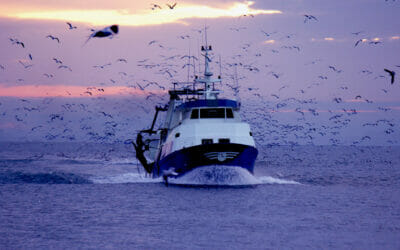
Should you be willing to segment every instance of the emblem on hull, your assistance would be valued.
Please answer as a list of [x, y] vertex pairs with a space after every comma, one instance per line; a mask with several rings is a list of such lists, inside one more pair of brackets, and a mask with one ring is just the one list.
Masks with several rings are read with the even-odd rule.
[[217, 160], [221, 162], [225, 161], [226, 160], [234, 159], [239, 153], [240, 152], [209, 152], [204, 154], [205, 157], [210, 160]]

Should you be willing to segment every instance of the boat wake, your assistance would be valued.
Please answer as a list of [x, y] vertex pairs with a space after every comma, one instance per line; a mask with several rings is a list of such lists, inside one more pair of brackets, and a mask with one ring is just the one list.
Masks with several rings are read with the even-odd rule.
[[264, 176], [258, 177], [253, 175], [248, 171], [240, 167], [224, 166], [206, 166], [204, 167], [196, 168], [183, 176], [178, 178], [170, 178], [168, 183], [175, 185], [203, 186], [250, 186], [266, 184], [301, 184], [294, 181], [280, 179], [268, 176]]
[[162, 178], [152, 178], [143, 174], [135, 173], [127, 173], [123, 174], [108, 176], [101, 176], [91, 177], [90, 179], [93, 183], [102, 184], [109, 184], [130, 183], [158, 183], [162, 182]]
[[[169, 178], [167, 182], [171, 185], [194, 186], [239, 186], [237, 187], [246, 186], [251, 186], [267, 184], [300, 184], [299, 182], [277, 178], [269, 176], [255, 176], [246, 170], [240, 167], [224, 166], [207, 166], [203, 167], [197, 168], [178, 178]], [[110, 176], [95, 177], [89, 178], [93, 183], [104, 184], [131, 183], [162, 183], [165, 181], [161, 178], [153, 178], [137, 173], [127, 173], [123, 174]]]

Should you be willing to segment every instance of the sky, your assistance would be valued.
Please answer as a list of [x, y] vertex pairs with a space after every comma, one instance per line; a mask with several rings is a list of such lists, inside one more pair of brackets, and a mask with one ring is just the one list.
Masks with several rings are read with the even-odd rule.
[[[204, 30], [207, 26], [207, 42], [212, 45], [212, 69], [215, 75], [222, 75], [222, 95], [233, 99], [235, 82], [239, 84], [239, 96], [243, 109], [243, 117], [253, 127], [257, 144], [400, 145], [400, 81], [398, 77], [400, 70], [400, 0], [372, 0], [332, 1], [322, 0], [218, 1], [179, 1], [173, 9], [166, 6], [176, 3], [163, 1], [55, 1], [45, 0], [7, 1], [1, 0], [0, 6], [0, 140], [55, 141], [125, 141], [151, 122], [155, 105], [163, 105], [168, 99], [167, 90], [172, 87], [172, 82], [186, 82], [202, 72], [204, 65], [199, 49], [205, 42]], [[100, 30], [114, 24], [119, 25], [119, 32], [111, 38], [89, 38], [94, 30]], [[397, 72], [392, 85], [390, 75], [384, 69]], [[194, 56], [200, 60], [188, 61], [187, 56]], [[67, 21], [77, 28], [70, 30]]]

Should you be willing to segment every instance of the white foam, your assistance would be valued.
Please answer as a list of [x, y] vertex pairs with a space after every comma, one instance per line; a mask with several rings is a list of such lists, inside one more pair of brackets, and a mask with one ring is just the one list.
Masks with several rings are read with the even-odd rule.
[[101, 176], [91, 177], [90, 179], [93, 183], [102, 184], [108, 184], [129, 183], [155, 183], [162, 182], [162, 178], [153, 178], [142, 174], [134, 173], [124, 173], [126, 174], [122, 174], [110, 176]]
[[302, 184], [300, 183], [292, 180], [288, 180], [276, 178], [269, 176], [261, 176], [257, 178], [264, 184]]
[[[245, 169], [241, 167], [223, 166], [206, 166], [197, 168], [178, 178], [169, 178], [168, 181], [170, 184], [179, 185], [202, 186], [249, 186], [267, 184], [301, 184], [295, 181], [276, 178], [269, 176], [259, 176], [257, 177], [253, 175]], [[91, 177], [90, 179], [93, 183], [102, 184], [135, 183], [159, 183], [163, 182], [163, 178], [153, 178], [142, 173], [125, 173], [121, 174], [108, 176], [101, 176]]]
[[222, 186], [235, 186], [254, 185], [263, 184], [258, 179], [245, 169], [240, 167], [224, 166], [203, 166], [205, 167], [200, 167], [193, 170], [183, 176], [176, 179], [172, 178], [169, 179], [169, 183], [177, 185], [187, 185]]

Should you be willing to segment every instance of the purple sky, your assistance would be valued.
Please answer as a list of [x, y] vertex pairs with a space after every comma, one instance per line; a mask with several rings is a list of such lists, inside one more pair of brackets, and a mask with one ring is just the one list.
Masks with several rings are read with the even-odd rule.
[[[166, 101], [165, 90], [171, 87], [171, 81], [187, 81], [187, 59], [179, 59], [188, 54], [199, 56], [198, 46], [203, 43], [204, 38], [198, 31], [208, 26], [208, 40], [213, 46], [213, 71], [219, 75], [218, 60], [221, 55], [223, 83], [232, 85], [235, 63], [239, 75], [240, 95], [245, 111], [244, 117], [249, 121], [259, 137], [258, 143], [367, 144], [400, 144], [400, 81], [397, 74], [393, 85], [385, 68], [400, 73], [400, 0], [311, 1], [293, 0], [243, 2], [239, 1], [180, 1], [172, 11], [162, 2], [102, 1], [77, 1], [59, 2], [37, 1], [0, 2], [0, 9], [0, 104], [0, 140], [93, 140], [122, 141], [128, 138], [152, 119], [153, 105]], [[92, 39], [84, 45], [91, 32], [91, 28], [100, 29], [113, 24], [120, 24], [120, 32], [113, 38]], [[232, 90], [224, 85], [225, 96], [232, 97]], [[151, 3], [158, 3], [163, 9], [151, 10]], [[11, 43], [10, 38], [23, 42], [26, 47]], [[305, 14], [315, 16], [317, 20], [305, 20]], [[78, 27], [69, 31], [67, 21]], [[51, 40], [48, 35], [57, 36], [61, 42]], [[72, 71], [64, 68], [58, 69], [60, 65], [68, 66]], [[62, 64], [57, 64], [53, 58], [61, 60]], [[149, 82], [157, 82], [149, 86], [142, 90]], [[200, 68], [196, 61], [196, 72]], [[126, 59], [126, 63], [117, 59]]]

